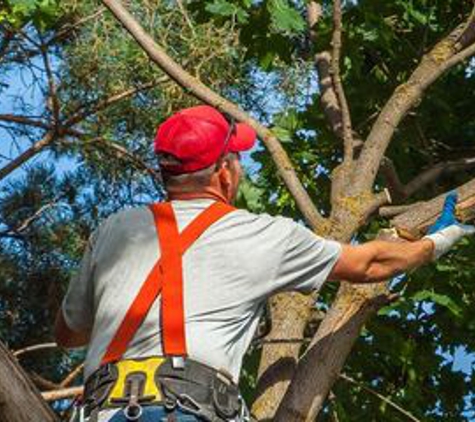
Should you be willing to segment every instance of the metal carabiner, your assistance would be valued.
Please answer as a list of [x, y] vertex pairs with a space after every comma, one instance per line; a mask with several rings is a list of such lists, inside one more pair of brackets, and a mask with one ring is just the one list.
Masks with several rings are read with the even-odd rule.
[[135, 404], [130, 404], [126, 406], [123, 410], [123, 414], [127, 419], [127, 421], [136, 421], [140, 419], [143, 413], [143, 409], [141, 405], [137, 403]]

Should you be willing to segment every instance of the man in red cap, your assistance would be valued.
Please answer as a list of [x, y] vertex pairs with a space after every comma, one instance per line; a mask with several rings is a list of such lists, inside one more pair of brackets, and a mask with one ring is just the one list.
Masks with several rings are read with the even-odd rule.
[[257, 136], [251, 127], [231, 121], [211, 106], [198, 106], [177, 112], [158, 128], [155, 145], [169, 201], [149, 206], [123, 211], [110, 217], [95, 233], [86, 252], [78, 275], [72, 280], [57, 319], [56, 334], [58, 343], [66, 347], [88, 346], [85, 368], [86, 382], [84, 400], [77, 408], [79, 419], [122, 421], [244, 421], [249, 419], [237, 386], [243, 357], [252, 339], [265, 303], [269, 296], [279, 291], [294, 290], [309, 293], [320, 288], [327, 279], [355, 282], [376, 282], [415, 267], [443, 254], [462, 236], [474, 232], [473, 228], [459, 225], [454, 218], [455, 198], [451, 196], [433, 233], [420, 241], [409, 243], [370, 242], [359, 246], [351, 246], [318, 237], [311, 231], [287, 218], [258, 215], [231, 207], [238, 190], [241, 173], [240, 153], [253, 147]]

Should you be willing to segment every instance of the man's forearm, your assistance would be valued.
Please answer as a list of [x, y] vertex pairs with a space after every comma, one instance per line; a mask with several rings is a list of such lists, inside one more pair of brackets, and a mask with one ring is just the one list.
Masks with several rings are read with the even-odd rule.
[[375, 253], [373, 258], [369, 263], [367, 274], [368, 281], [379, 281], [388, 279], [394, 276], [405, 272], [429, 262], [433, 259], [434, 247], [434, 243], [428, 239], [412, 242], [399, 242], [375, 241], [374, 244]]

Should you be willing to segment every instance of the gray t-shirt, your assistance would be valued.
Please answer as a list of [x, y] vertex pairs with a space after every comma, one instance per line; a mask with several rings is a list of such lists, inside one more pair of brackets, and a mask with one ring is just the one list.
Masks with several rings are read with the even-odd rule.
[[[215, 368], [227, 371], [237, 382], [244, 354], [253, 337], [265, 300], [274, 293], [286, 290], [310, 292], [321, 287], [340, 255], [342, 245], [319, 237], [304, 227], [287, 218], [253, 214], [244, 210], [235, 210], [214, 224], [188, 249], [183, 258], [185, 312], [187, 349], [190, 357]], [[160, 252], [152, 213], [146, 206], [120, 212], [110, 217], [94, 234], [83, 259], [78, 273], [71, 281], [62, 306], [67, 325], [75, 331], [92, 330], [92, 335], [88, 349], [85, 367], [86, 376], [98, 367], [105, 350], [151, 269], [159, 257]], [[125, 357], [142, 357], [162, 354], [159, 303], [158, 298], [130, 344]], [[214, 201], [206, 199], [173, 202], [180, 232], [201, 212]]]

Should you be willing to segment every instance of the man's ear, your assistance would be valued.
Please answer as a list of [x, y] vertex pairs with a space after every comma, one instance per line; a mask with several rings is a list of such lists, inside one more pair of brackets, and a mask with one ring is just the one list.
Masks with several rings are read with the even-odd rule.
[[221, 183], [225, 186], [229, 186], [232, 182], [230, 164], [227, 160], [223, 160], [220, 164], [220, 166], [218, 172], [218, 176]]

